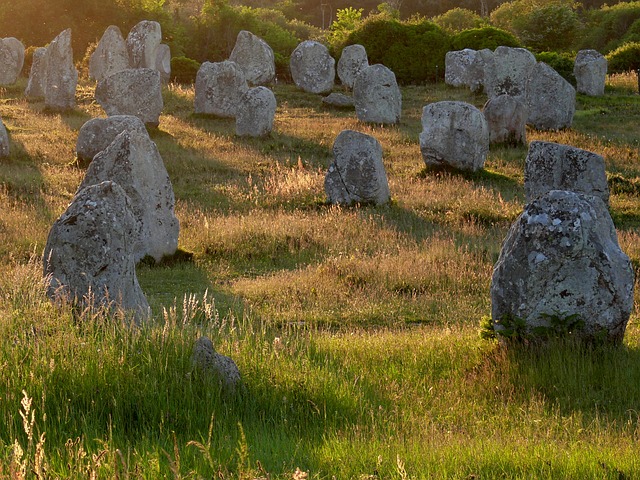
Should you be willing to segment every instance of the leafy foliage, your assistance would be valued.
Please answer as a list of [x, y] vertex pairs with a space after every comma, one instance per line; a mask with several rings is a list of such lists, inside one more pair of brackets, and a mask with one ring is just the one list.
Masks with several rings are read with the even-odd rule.
[[450, 34], [454, 34], [466, 30], [478, 28], [485, 26], [488, 22], [475, 12], [465, 8], [456, 7], [440, 15], [434, 17], [430, 20]]
[[640, 69], [640, 42], [632, 42], [623, 45], [607, 55], [606, 57], [608, 61], [608, 68], [610, 72], [617, 73], [626, 72]]
[[463, 31], [454, 36], [452, 40], [452, 50], [459, 50], [467, 48], [477, 50], [481, 50], [486, 48], [494, 50], [499, 46], [520, 47], [521, 45], [519, 41], [515, 36], [508, 32], [492, 26], [486, 26], [486, 27], [471, 29]]
[[610, 6], [605, 6], [597, 10], [593, 10], [588, 13], [588, 18], [586, 34], [581, 43], [581, 48], [592, 48], [604, 53], [607, 53], [622, 45], [623, 39], [629, 30], [640, 17], [640, 1], [633, 2], [623, 2]]
[[348, 7], [344, 9], [338, 9], [336, 12], [336, 20], [330, 25], [330, 33], [328, 36], [328, 41], [331, 47], [343, 45], [350, 33], [353, 32], [362, 20], [363, 8], [357, 9], [352, 7]]
[[178, 83], [195, 83], [196, 76], [201, 64], [194, 60], [184, 56], [180, 57], [171, 57], [171, 80]]
[[560, 53], [548, 51], [546, 52], [542, 52], [535, 55], [537, 60], [545, 63], [555, 70], [570, 83], [575, 86], [576, 84], [576, 80], [573, 72], [574, 66], [574, 56], [569, 53]]
[[562, 2], [546, 4], [534, 9], [529, 13], [515, 17], [512, 24], [515, 31], [524, 45], [535, 51], [564, 50], [570, 49], [576, 39], [581, 27], [581, 22], [573, 6]]

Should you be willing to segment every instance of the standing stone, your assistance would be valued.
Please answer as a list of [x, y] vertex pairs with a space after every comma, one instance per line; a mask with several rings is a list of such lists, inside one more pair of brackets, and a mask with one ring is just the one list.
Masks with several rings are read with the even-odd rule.
[[526, 86], [527, 124], [539, 130], [558, 130], [571, 127], [576, 106], [576, 92], [572, 85], [553, 69], [543, 62], [539, 62], [532, 70]]
[[480, 92], [486, 89], [487, 78], [489, 78], [489, 72], [492, 67], [493, 69], [494, 53], [491, 49], [483, 49], [476, 52], [472, 64], [468, 67], [467, 78], [467, 85], [472, 92]]
[[167, 84], [169, 82], [171, 75], [171, 56], [170, 47], [165, 44], [160, 44], [156, 50], [156, 55], [155, 68], [160, 74], [162, 84]]
[[487, 101], [483, 109], [483, 112], [488, 124], [490, 135], [490, 143], [515, 145], [522, 144], [526, 144], [526, 127], [527, 113], [525, 105], [510, 95], [504, 94]]
[[364, 46], [357, 44], [347, 46], [343, 49], [337, 67], [337, 72], [342, 84], [349, 88], [353, 88], [355, 82], [355, 78], [360, 74], [360, 72], [369, 66], [367, 54]]
[[96, 100], [109, 116], [116, 115], [135, 115], [145, 123], [155, 126], [159, 126], [159, 117], [163, 108], [163, 102], [161, 88], [160, 73], [152, 69], [143, 68], [139, 69], [128, 69], [111, 75], [98, 82], [95, 93]]
[[148, 255], [159, 261], [165, 256], [173, 255], [177, 249], [179, 230], [179, 223], [174, 213], [175, 199], [170, 179], [156, 145], [146, 133], [142, 134], [134, 131], [124, 131], [115, 138], [111, 145], [94, 157], [87, 171], [80, 188], [107, 180], [112, 180], [120, 184], [129, 197], [134, 214], [140, 225], [140, 236], [133, 242], [132, 253], [134, 260], [138, 261]]
[[78, 72], [75, 67], [73, 61], [73, 53], [71, 45], [71, 29], [67, 29], [58, 35], [49, 45], [47, 49], [44, 61], [46, 70], [45, 71], [44, 95], [46, 108], [55, 111], [61, 111], [74, 109], [76, 105], [75, 95], [78, 79]]
[[204, 114], [211, 114], [222, 117], [235, 118], [243, 97], [249, 88], [241, 68], [234, 62], [228, 60], [221, 62], [204, 62], [197, 73], [195, 87], [195, 113]]
[[529, 149], [525, 164], [524, 182], [526, 201], [530, 202], [551, 190], [562, 190], [573, 191], [599, 197], [607, 205], [609, 200], [609, 192], [603, 156], [571, 146], [542, 141], [534, 141], [529, 145]]
[[119, 28], [112, 25], [106, 29], [90, 59], [89, 64], [89, 78], [100, 81], [114, 73], [122, 71], [129, 68], [129, 56], [126, 43]]
[[535, 334], [544, 329], [554, 331], [549, 316], [564, 318], [576, 314], [585, 324], [573, 334], [586, 339], [607, 338], [615, 343], [621, 343], [633, 304], [634, 273], [630, 260], [619, 247], [614, 226], [605, 204], [598, 197], [573, 192], [553, 190], [529, 203], [509, 231], [494, 269], [491, 288], [492, 314], [495, 330], [500, 331], [507, 319], [522, 319], [526, 326], [526, 333]]
[[46, 68], [46, 56], [47, 48], [43, 47], [39, 47], [34, 52], [27, 86], [25, 90], [25, 96], [29, 99], [39, 99], [44, 97], [44, 91]]
[[130, 115], [115, 115], [107, 118], [95, 118], [88, 121], [80, 128], [76, 145], [76, 154], [79, 161], [85, 163], [91, 162], [96, 155], [106, 149], [122, 131], [135, 132], [143, 135], [147, 135], [147, 131], [144, 124], [138, 117]]
[[15, 83], [22, 69], [24, 63], [25, 47], [20, 41], [13, 37], [8, 37], [0, 39], [0, 86], [11, 85]]
[[4, 124], [0, 118], [0, 158], [4, 158], [9, 156], [10, 152], [10, 146], [8, 133]]
[[275, 96], [271, 90], [263, 86], [250, 88], [243, 97], [237, 110], [236, 123], [236, 135], [243, 136], [259, 137], [267, 135], [272, 131], [276, 108], [276, 100]]
[[420, 135], [420, 145], [423, 158], [427, 166], [448, 166], [457, 169], [475, 171], [482, 169], [489, 151], [490, 137], [488, 124], [482, 112], [474, 106], [465, 102], [451, 101], [440, 101], [423, 107], [422, 122], [423, 131]]
[[445, 83], [456, 88], [464, 86], [469, 86], [470, 82], [468, 77], [471, 65], [474, 63], [476, 55], [476, 50], [470, 49], [462, 49], [464, 50], [452, 51], [447, 52], [445, 59]]
[[525, 103], [526, 82], [536, 64], [536, 60], [534, 55], [526, 49], [500, 46], [494, 52], [491, 63], [487, 67], [485, 83], [485, 91], [490, 99], [503, 94], [508, 94]]
[[293, 81], [297, 87], [307, 92], [317, 94], [330, 92], [334, 86], [335, 74], [335, 61], [331, 56], [326, 46], [316, 41], [308, 40], [301, 43], [295, 48], [290, 57], [290, 69]]
[[390, 198], [390, 193], [387, 178], [382, 159], [382, 147], [374, 137], [351, 130], [344, 130], [337, 137], [333, 146], [334, 161], [329, 167], [325, 180], [325, 191], [330, 202], [336, 204], [368, 203], [381, 204], [387, 203]]
[[129, 68], [145, 68], [156, 69], [156, 50], [159, 46], [162, 40], [162, 35], [160, 23], [154, 21], [144, 20], [134, 26], [129, 33], [126, 40], [126, 44], [129, 56]]
[[149, 305], [138, 283], [131, 247], [139, 227], [125, 191], [115, 182], [107, 181], [89, 186], [78, 191], [69, 207], [55, 222], [49, 234], [43, 256], [43, 270], [48, 282], [48, 295], [53, 301], [68, 300], [86, 307], [119, 307], [133, 312], [136, 322], [148, 318], [150, 313]]
[[365, 68], [356, 78], [353, 90], [353, 95], [357, 118], [361, 121], [369, 123], [392, 124], [399, 123], [401, 116], [402, 96], [393, 72], [382, 64], [377, 64]]
[[192, 364], [195, 370], [202, 374], [209, 376], [220, 385], [223, 393], [229, 395], [235, 394], [241, 384], [241, 376], [238, 368], [234, 361], [229, 357], [216, 352], [212, 342], [208, 337], [200, 337], [195, 343], [192, 355]]
[[607, 59], [601, 54], [595, 50], [580, 50], [576, 57], [574, 65], [574, 74], [577, 84], [577, 92], [592, 96], [600, 96], [604, 94], [605, 83], [608, 65]]
[[229, 60], [237, 63], [243, 71], [246, 81], [251, 85], [267, 85], [274, 82], [276, 74], [274, 53], [271, 47], [262, 39], [248, 31], [242, 30], [238, 34], [234, 48], [230, 55]]

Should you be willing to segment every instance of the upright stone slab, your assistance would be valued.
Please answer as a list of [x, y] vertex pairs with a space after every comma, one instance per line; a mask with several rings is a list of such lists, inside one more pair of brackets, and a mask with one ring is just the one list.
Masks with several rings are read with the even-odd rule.
[[577, 92], [592, 96], [600, 96], [604, 94], [605, 83], [608, 65], [607, 59], [601, 54], [595, 50], [580, 50], [577, 55], [574, 64], [574, 75], [576, 79], [577, 87]]
[[357, 77], [354, 84], [353, 95], [357, 118], [361, 121], [367, 123], [394, 124], [400, 122], [402, 105], [402, 96], [393, 72], [382, 64], [377, 64], [365, 68]]
[[27, 86], [25, 90], [25, 97], [28, 99], [39, 99], [44, 98], [44, 91], [46, 68], [46, 56], [47, 48], [41, 47], [35, 50], [33, 54], [32, 62]]
[[236, 123], [236, 135], [243, 136], [259, 137], [267, 135], [272, 131], [276, 108], [276, 100], [275, 96], [271, 90], [263, 86], [250, 88], [243, 97], [237, 110]]
[[134, 243], [132, 253], [134, 260], [138, 261], [148, 255], [159, 261], [166, 255], [174, 254], [178, 246], [179, 224], [174, 212], [175, 200], [170, 179], [156, 145], [147, 135], [132, 131], [124, 131], [117, 136], [111, 145], [95, 156], [88, 169], [80, 188], [107, 180], [112, 180], [120, 184], [130, 198], [134, 214], [140, 225], [140, 236]]
[[4, 124], [0, 118], [0, 158], [4, 158], [9, 156], [10, 152], [10, 146], [8, 133]]
[[118, 115], [133, 115], [139, 117], [146, 125], [159, 126], [159, 117], [163, 108], [163, 102], [161, 88], [160, 74], [157, 70], [142, 68], [140, 69], [129, 69], [118, 72], [98, 82], [95, 93], [96, 100], [109, 116]]
[[90, 59], [89, 64], [89, 78], [99, 81], [113, 74], [129, 68], [129, 56], [126, 43], [120, 30], [117, 26], [112, 25], [106, 29]]
[[138, 117], [130, 115], [115, 115], [107, 118], [95, 118], [88, 121], [80, 128], [76, 144], [76, 154], [79, 161], [83, 163], [87, 163], [91, 162], [95, 155], [106, 149], [122, 131], [136, 132], [142, 135], [147, 135], [147, 131], [143, 122]]
[[20, 41], [13, 37], [9, 37], [0, 39], [0, 86], [12, 85], [17, 81], [24, 63], [25, 47]]
[[489, 151], [490, 137], [488, 124], [482, 112], [472, 105], [464, 102], [452, 101], [440, 101], [423, 107], [422, 122], [423, 131], [420, 135], [420, 146], [423, 159], [427, 166], [440, 167], [444, 166], [462, 170], [476, 171], [482, 169]]
[[46, 52], [44, 61], [46, 70], [45, 69], [44, 95], [46, 108], [55, 111], [61, 111], [74, 109], [76, 105], [75, 95], [78, 79], [78, 73], [73, 62], [73, 53], [71, 45], [71, 29], [67, 29], [58, 35], [49, 45]]
[[503, 94], [508, 94], [525, 103], [526, 89], [526, 84], [537, 62], [534, 55], [526, 49], [501, 46], [494, 51], [491, 63], [487, 66], [485, 84], [485, 91], [490, 99]]
[[492, 314], [495, 329], [500, 331], [509, 320], [520, 319], [524, 321], [526, 333], [534, 334], [555, 329], [550, 316], [561, 319], [575, 314], [585, 324], [572, 334], [587, 339], [607, 338], [616, 343], [621, 343], [633, 304], [634, 274], [630, 260], [619, 247], [614, 226], [605, 204], [599, 197], [572, 192], [553, 190], [529, 203], [509, 231], [494, 269], [491, 288]]
[[390, 193], [387, 178], [382, 159], [382, 147], [374, 137], [351, 130], [344, 130], [337, 137], [333, 146], [334, 161], [329, 167], [325, 180], [325, 191], [330, 202], [336, 204], [370, 203], [379, 204], [387, 203], [390, 198]]
[[204, 114], [210, 114], [222, 117], [235, 118], [243, 97], [249, 88], [241, 68], [237, 63], [229, 61], [221, 62], [204, 62], [197, 73], [195, 87], [195, 113]]
[[326, 46], [316, 41], [308, 40], [301, 43], [295, 48], [290, 57], [290, 69], [293, 81], [297, 87], [307, 92], [317, 94], [330, 92], [334, 86], [335, 74], [335, 61], [331, 56]]
[[48, 281], [48, 295], [55, 301], [65, 299], [84, 306], [95, 307], [103, 306], [108, 307], [118, 306], [132, 312], [137, 321], [148, 318], [150, 313], [149, 305], [136, 277], [135, 262], [131, 248], [139, 228], [128, 197], [123, 189], [113, 181], [106, 181], [79, 190], [68, 208], [55, 222], [49, 234], [43, 256], [43, 269]]
[[470, 86], [469, 74], [472, 66], [476, 58], [476, 50], [470, 49], [462, 49], [464, 50], [452, 51], [447, 52], [445, 58], [445, 83], [449, 85], [457, 88], [465, 86]]
[[530, 202], [551, 190], [567, 190], [597, 196], [607, 205], [609, 200], [609, 192], [603, 156], [568, 145], [542, 141], [534, 141], [530, 143], [525, 165], [524, 182], [526, 201]]
[[156, 50], [156, 55], [155, 68], [160, 74], [161, 82], [166, 85], [169, 81], [171, 76], [171, 56], [170, 47], [165, 44], [160, 44]]
[[352, 89], [354, 85], [356, 77], [360, 74], [360, 72], [369, 66], [368, 59], [365, 47], [358, 44], [353, 44], [345, 47], [342, 51], [337, 67], [337, 72], [342, 84], [347, 87]]
[[490, 134], [490, 143], [515, 145], [522, 144], [526, 144], [526, 129], [527, 111], [525, 105], [510, 95], [504, 94], [488, 100], [483, 109], [483, 113], [487, 121]]
[[576, 106], [576, 92], [571, 84], [552, 68], [543, 62], [539, 62], [531, 71], [526, 87], [527, 124], [539, 130], [549, 130], [554, 131], [571, 127]]
[[276, 74], [275, 67], [275, 58], [273, 50], [264, 40], [248, 31], [242, 30], [238, 34], [234, 48], [230, 55], [229, 59], [239, 65], [243, 72], [246, 80], [251, 85], [268, 85], [274, 82]]
[[162, 35], [160, 23], [154, 21], [144, 20], [134, 26], [129, 33], [126, 40], [126, 44], [129, 56], [129, 68], [146, 68], [155, 69], [156, 65], [156, 50], [159, 46], [162, 40]]

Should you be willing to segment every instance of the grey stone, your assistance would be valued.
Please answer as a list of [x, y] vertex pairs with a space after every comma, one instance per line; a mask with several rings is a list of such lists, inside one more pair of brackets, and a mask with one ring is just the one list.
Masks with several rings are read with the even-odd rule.
[[494, 52], [491, 60], [486, 69], [485, 90], [489, 98], [493, 98], [502, 94], [508, 94], [525, 103], [526, 89], [527, 80], [530, 76], [533, 69], [537, 63], [534, 55], [526, 49], [500, 46]]
[[543, 62], [539, 62], [532, 70], [526, 86], [527, 124], [539, 130], [550, 130], [554, 131], [571, 127], [576, 106], [576, 92], [572, 85], [553, 69]]
[[382, 64], [377, 64], [365, 68], [356, 78], [353, 90], [353, 96], [357, 118], [364, 123], [394, 124], [400, 122], [402, 105], [402, 96], [393, 72]]
[[490, 49], [485, 49], [478, 51], [470, 49], [464, 49], [457, 51], [451, 51], [446, 54], [445, 59], [445, 83], [455, 87], [460, 87], [464, 86], [469, 88], [474, 92], [479, 91], [484, 87], [486, 74], [486, 70], [490, 67], [493, 60], [493, 53]]
[[80, 128], [76, 144], [76, 153], [78, 160], [84, 163], [90, 163], [95, 155], [106, 149], [115, 139], [118, 135], [124, 131], [135, 132], [146, 135], [147, 131], [144, 124], [138, 117], [130, 115], [116, 115], [106, 118], [95, 118], [88, 121]]
[[329, 167], [325, 180], [325, 191], [330, 202], [336, 204], [368, 203], [381, 204], [387, 203], [390, 198], [390, 193], [387, 178], [382, 159], [382, 147], [374, 137], [351, 130], [344, 130], [337, 137], [333, 146], [334, 161]]
[[107, 28], [101, 38], [95, 50], [90, 57], [89, 66], [89, 78], [100, 81], [114, 73], [120, 72], [129, 68], [129, 56], [125, 41], [119, 28], [112, 25]]
[[360, 74], [360, 72], [369, 66], [368, 59], [365, 47], [358, 44], [353, 44], [345, 47], [342, 51], [337, 67], [337, 72], [342, 84], [349, 88], [353, 88], [355, 82], [355, 78]]
[[221, 62], [204, 62], [197, 73], [195, 87], [195, 113], [204, 114], [212, 114], [220, 117], [235, 118], [238, 109], [243, 97], [249, 88], [242, 70], [238, 64], [229, 60]]
[[525, 105], [510, 95], [504, 94], [488, 100], [483, 109], [484, 114], [489, 128], [491, 143], [516, 145], [521, 144], [526, 144], [526, 129], [527, 111]]
[[130, 199], [133, 212], [140, 225], [140, 234], [137, 240], [132, 240], [132, 255], [134, 260], [138, 261], [148, 255], [159, 261], [165, 256], [174, 254], [177, 248], [179, 232], [179, 223], [174, 213], [175, 199], [170, 179], [156, 145], [146, 133], [142, 134], [135, 131], [122, 131], [106, 149], [96, 155], [88, 168], [80, 188], [107, 180], [115, 181], [124, 189]]
[[34, 50], [31, 68], [27, 86], [25, 90], [25, 97], [29, 99], [39, 99], [44, 98], [44, 92], [46, 69], [46, 54], [47, 48], [41, 47]]
[[19, 76], [24, 64], [25, 48], [23, 44], [14, 37], [0, 38], [0, 84], [1, 86], [14, 84]]
[[577, 92], [592, 96], [600, 96], [604, 94], [606, 76], [608, 67], [607, 59], [601, 54], [595, 50], [580, 50], [577, 54], [574, 64], [574, 75], [576, 79], [577, 87]]
[[160, 74], [162, 84], [167, 84], [169, 82], [171, 74], [171, 56], [170, 47], [165, 44], [160, 44], [156, 50], [156, 57], [155, 68]]
[[0, 158], [4, 158], [9, 156], [10, 152], [10, 145], [8, 133], [4, 124], [0, 118]]
[[427, 166], [447, 166], [457, 169], [475, 171], [483, 168], [489, 149], [490, 139], [489, 128], [482, 112], [474, 106], [465, 102], [451, 101], [440, 101], [423, 107], [422, 122], [423, 131], [420, 135], [420, 146], [423, 158]]
[[162, 35], [160, 23], [154, 21], [144, 20], [134, 26], [129, 33], [126, 40], [126, 44], [129, 56], [129, 68], [146, 68], [155, 69], [157, 56], [156, 51], [162, 40]]
[[607, 205], [609, 200], [609, 192], [603, 156], [571, 146], [542, 141], [534, 141], [530, 143], [525, 165], [524, 182], [526, 201], [530, 202], [551, 190], [562, 190], [573, 191], [599, 197]]
[[149, 317], [151, 310], [136, 278], [135, 263], [131, 249], [133, 239], [137, 234], [138, 224], [133, 213], [129, 199], [124, 190], [114, 182], [108, 181], [79, 190], [68, 208], [55, 222], [49, 234], [43, 256], [43, 270], [48, 282], [48, 295], [53, 301], [65, 300], [87, 307], [118, 307], [132, 312], [137, 322]]
[[159, 124], [159, 117], [163, 108], [163, 102], [161, 88], [160, 73], [153, 69], [141, 68], [139, 69], [128, 69], [113, 74], [98, 82], [95, 93], [96, 100], [109, 116], [116, 115], [134, 115], [141, 119], [144, 123], [156, 126]]
[[246, 81], [251, 85], [268, 85], [274, 82], [276, 73], [275, 68], [275, 60], [274, 53], [271, 47], [262, 39], [248, 31], [242, 30], [238, 34], [234, 48], [230, 55], [229, 60], [236, 62], [243, 71]]
[[310, 40], [306, 40], [301, 43], [295, 48], [290, 57], [290, 69], [293, 81], [297, 87], [307, 92], [317, 94], [330, 92], [334, 86], [335, 74], [335, 61], [331, 56], [326, 46], [318, 42]]
[[78, 79], [78, 73], [73, 62], [73, 53], [71, 45], [71, 29], [67, 29], [58, 35], [49, 45], [46, 52], [44, 61], [45, 67], [44, 97], [46, 108], [55, 111], [61, 111], [74, 109], [76, 105], [75, 95]]
[[241, 376], [238, 368], [234, 361], [230, 357], [217, 353], [210, 338], [202, 336], [195, 343], [192, 355], [192, 364], [195, 371], [202, 375], [206, 375], [219, 384], [223, 393], [228, 394], [233, 394], [237, 392], [241, 385]]
[[352, 96], [346, 95], [341, 93], [333, 92], [327, 96], [322, 98], [322, 103], [334, 107], [341, 108], [345, 108], [354, 109], [354, 100]]
[[614, 226], [605, 204], [599, 197], [572, 192], [553, 190], [526, 205], [524, 211], [511, 227], [494, 269], [491, 288], [492, 316], [496, 330], [504, 328], [499, 323], [504, 316], [524, 320], [526, 332], [535, 334], [539, 329], [553, 329], [548, 316], [565, 317], [576, 314], [584, 323], [584, 327], [573, 333], [586, 339], [597, 339], [603, 336], [616, 343], [621, 343], [633, 304], [634, 274], [630, 260], [619, 247]]
[[242, 136], [261, 137], [269, 134], [272, 130], [277, 105], [275, 96], [271, 90], [263, 86], [258, 86], [248, 90], [243, 97], [238, 108], [236, 118], [236, 134]]

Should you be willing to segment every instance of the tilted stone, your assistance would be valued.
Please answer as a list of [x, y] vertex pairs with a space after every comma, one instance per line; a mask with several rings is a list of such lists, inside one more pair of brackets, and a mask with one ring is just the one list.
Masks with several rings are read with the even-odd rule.
[[327, 96], [322, 98], [322, 103], [333, 107], [353, 109], [354, 107], [354, 100], [352, 96], [351, 96], [336, 92], [333, 92]]
[[516, 145], [521, 144], [526, 144], [526, 127], [527, 113], [526, 106], [521, 102], [508, 94], [504, 94], [488, 100], [483, 109], [483, 113], [487, 121], [489, 129], [491, 143]]
[[111, 180], [80, 189], [65, 212], [57, 219], [49, 233], [43, 257], [43, 271], [48, 280], [48, 295], [55, 301], [63, 299], [85, 306], [94, 307], [110, 307], [117, 306], [132, 312], [136, 321], [149, 318], [150, 308], [136, 277], [135, 262], [131, 249], [132, 241], [138, 234], [138, 223], [133, 213], [129, 198], [121, 187]]
[[577, 92], [592, 96], [600, 96], [604, 94], [606, 76], [608, 67], [607, 59], [601, 54], [595, 50], [580, 50], [577, 54], [574, 64], [574, 68], [573, 72], [576, 79], [577, 87]]
[[235, 394], [241, 384], [241, 377], [240, 372], [236, 364], [230, 357], [217, 353], [214, 348], [213, 344], [208, 337], [200, 337], [195, 343], [192, 355], [192, 363], [194, 368], [199, 374], [209, 376], [214, 382], [218, 382], [224, 394]]
[[353, 95], [357, 118], [362, 122], [386, 124], [394, 124], [400, 122], [402, 105], [402, 95], [393, 72], [382, 64], [377, 64], [365, 68], [357, 77], [354, 84]]
[[609, 192], [603, 156], [568, 145], [542, 141], [534, 141], [529, 144], [529, 149], [525, 164], [524, 182], [526, 201], [530, 202], [551, 190], [567, 190], [597, 196], [607, 205], [609, 200]]
[[548, 316], [563, 319], [575, 314], [585, 325], [572, 334], [588, 339], [606, 338], [617, 343], [621, 343], [633, 304], [634, 274], [630, 260], [619, 247], [614, 226], [605, 204], [599, 197], [573, 192], [553, 190], [526, 205], [524, 211], [511, 227], [494, 269], [491, 288], [492, 314], [495, 328], [499, 331], [507, 320], [522, 319], [526, 326], [526, 333], [534, 333], [555, 328]]
[[9, 156], [10, 152], [10, 146], [8, 133], [4, 124], [0, 118], [0, 158], [4, 158]]
[[129, 68], [129, 56], [126, 43], [119, 28], [112, 25], [107, 28], [101, 38], [95, 50], [90, 57], [89, 66], [89, 78], [100, 81], [114, 73], [120, 72]]
[[390, 193], [386, 174], [382, 159], [382, 147], [374, 137], [351, 130], [344, 130], [337, 137], [333, 146], [334, 161], [329, 167], [325, 180], [325, 191], [330, 202], [336, 204], [368, 203], [381, 204], [387, 203], [390, 198]]
[[486, 69], [485, 90], [489, 98], [493, 98], [502, 94], [508, 94], [525, 103], [526, 87], [527, 79], [530, 77], [531, 73], [537, 62], [534, 55], [526, 49], [500, 46], [494, 52], [491, 60]]
[[320, 43], [312, 40], [308, 40], [301, 43], [295, 48], [290, 57], [290, 69], [293, 81], [297, 87], [307, 92], [317, 94], [330, 92], [334, 86], [335, 74], [335, 60], [331, 56], [327, 47]]
[[161, 81], [164, 84], [168, 83], [170, 79], [171, 73], [171, 56], [170, 47], [165, 44], [160, 44], [156, 50], [156, 56], [155, 69], [160, 73]]
[[78, 72], [75, 67], [73, 61], [73, 53], [71, 45], [71, 29], [67, 29], [58, 35], [49, 45], [46, 52], [44, 62], [45, 66], [44, 89], [45, 107], [51, 110], [58, 111], [70, 110], [76, 107], [75, 95], [78, 79]]
[[419, 137], [422, 156], [427, 166], [445, 166], [457, 169], [474, 171], [482, 169], [489, 151], [490, 137], [488, 125], [483, 113], [473, 105], [464, 102], [452, 101], [442, 101], [429, 104], [424, 107], [421, 121], [423, 130]]
[[156, 70], [145, 68], [129, 69], [118, 72], [98, 82], [95, 93], [96, 100], [109, 116], [116, 115], [134, 115], [141, 119], [144, 123], [155, 126], [159, 125], [159, 117], [163, 108], [163, 102], [161, 88], [160, 73]]
[[236, 122], [236, 134], [240, 136], [245, 136], [258, 137], [268, 135], [272, 130], [277, 105], [275, 96], [271, 90], [263, 86], [259, 86], [250, 89], [246, 92], [241, 101], [237, 111]]
[[145, 68], [156, 69], [156, 50], [159, 46], [162, 40], [162, 35], [160, 23], [154, 21], [144, 20], [134, 26], [129, 33], [126, 40], [126, 44], [129, 56], [129, 68]]
[[230, 55], [229, 60], [237, 63], [243, 71], [246, 81], [251, 85], [267, 85], [273, 83], [276, 75], [275, 66], [275, 58], [273, 50], [264, 40], [248, 31], [242, 30], [238, 34], [234, 48]]
[[14, 84], [19, 76], [24, 64], [25, 48], [23, 44], [14, 37], [0, 38], [0, 85], [2, 86]]
[[550, 130], [554, 131], [571, 127], [576, 107], [576, 92], [571, 84], [552, 68], [543, 62], [539, 62], [531, 71], [526, 88], [527, 124], [539, 130]]
[[44, 92], [46, 69], [46, 54], [47, 48], [43, 47], [39, 47], [34, 52], [27, 86], [25, 90], [25, 96], [29, 99], [39, 99], [44, 97]]
[[135, 217], [140, 223], [140, 235], [134, 243], [132, 254], [136, 262], [148, 255], [159, 261], [165, 256], [173, 255], [177, 248], [179, 232], [179, 223], [174, 213], [175, 199], [172, 185], [162, 159], [155, 144], [146, 133], [142, 134], [135, 131], [122, 131], [106, 149], [96, 155], [88, 168], [80, 188], [107, 180], [113, 180], [123, 188], [129, 197]]
[[222, 117], [235, 118], [238, 109], [243, 97], [249, 88], [241, 68], [235, 62], [229, 61], [221, 62], [204, 62], [197, 73], [195, 87], [195, 113], [206, 114], [211, 114]]
[[369, 66], [368, 59], [365, 47], [358, 44], [354, 44], [345, 47], [342, 51], [337, 67], [337, 72], [342, 84], [349, 88], [353, 88], [355, 79], [359, 74], [360, 72]]
[[76, 153], [77, 157], [81, 162], [88, 163], [93, 159], [95, 155], [106, 149], [122, 131], [136, 132], [146, 136], [147, 132], [144, 124], [138, 117], [130, 115], [115, 115], [107, 118], [95, 118], [88, 121], [80, 128], [76, 144]]

